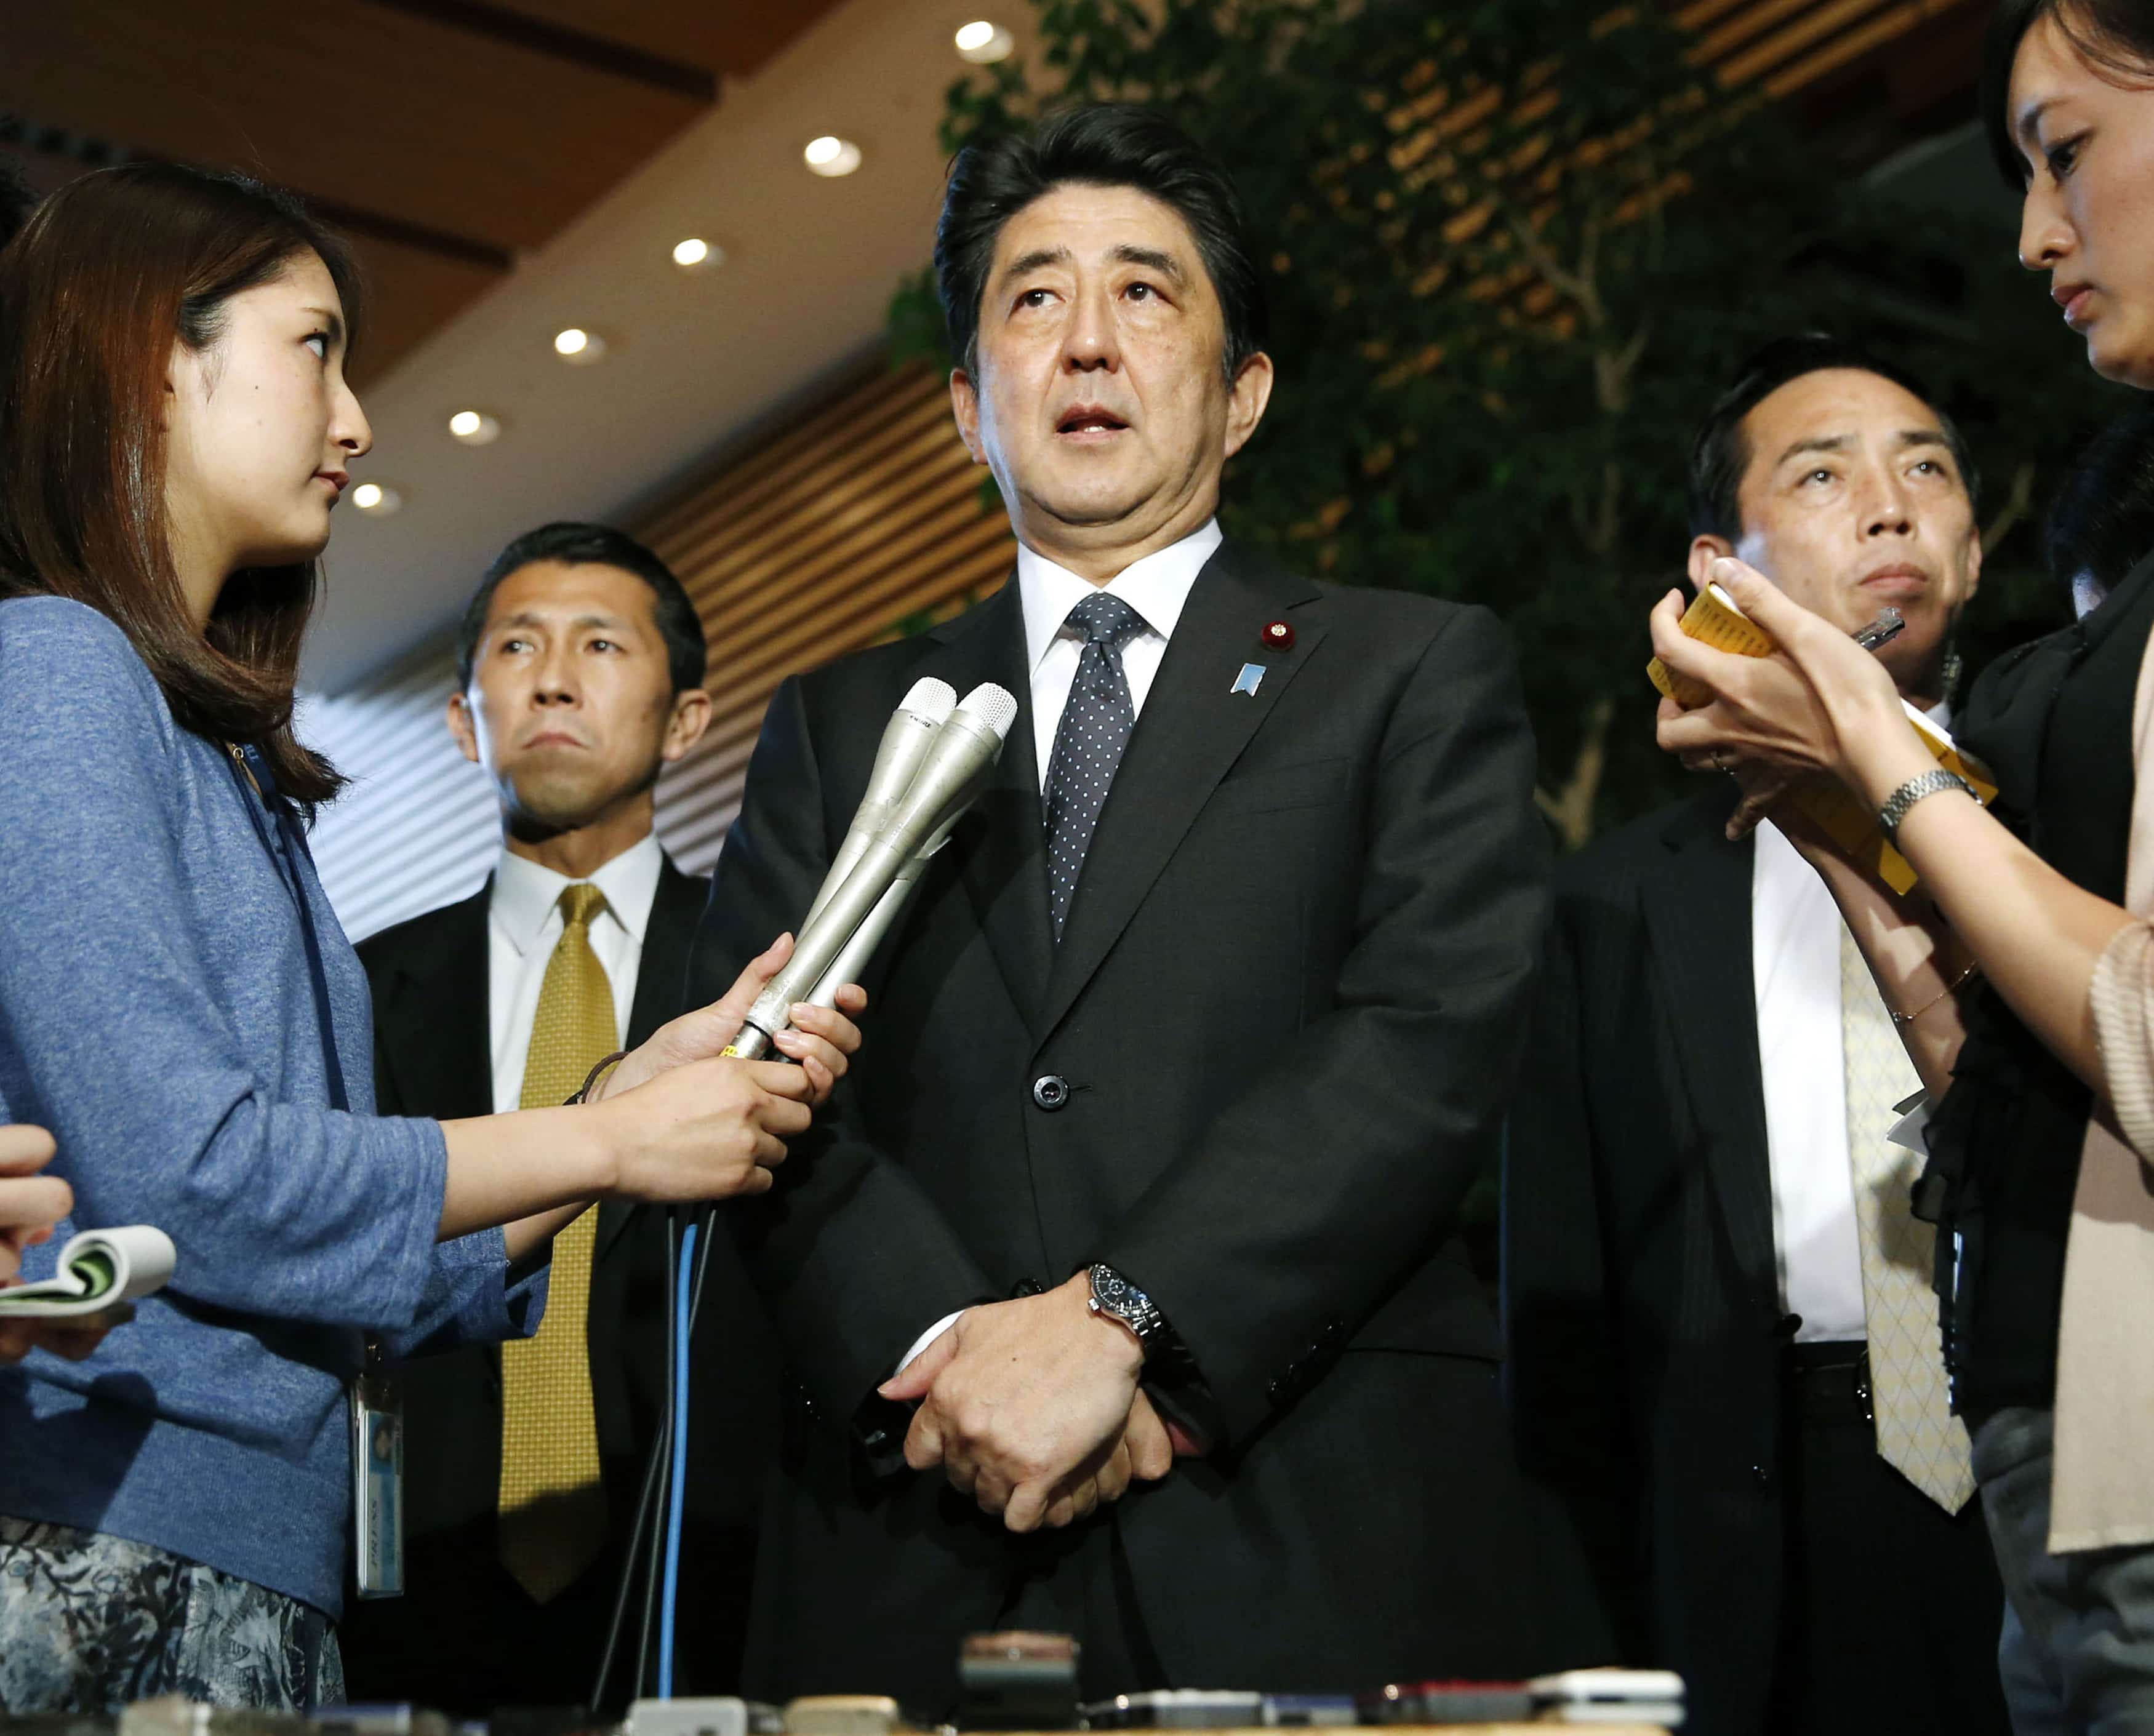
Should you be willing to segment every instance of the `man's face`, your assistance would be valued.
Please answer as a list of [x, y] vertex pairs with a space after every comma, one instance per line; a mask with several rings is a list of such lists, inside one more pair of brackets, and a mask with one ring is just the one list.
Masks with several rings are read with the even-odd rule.
[[467, 758], [484, 766], [494, 780], [510, 827], [520, 836], [540, 836], [583, 828], [648, 791], [663, 764], [681, 757], [702, 732], [709, 702], [702, 690], [672, 694], [666, 650], [657, 621], [655, 592], [641, 578], [617, 567], [542, 560], [517, 569], [495, 589], [474, 657], [469, 688], [450, 700], [450, 725]]
[[1901, 611], [1907, 626], [1880, 655], [1906, 693], [1933, 701], [1947, 635], [1978, 581], [1981, 553], [1972, 502], [1932, 408], [1898, 385], [1865, 370], [1833, 369], [1806, 374], [1778, 388], [1750, 410], [1742, 429], [1750, 457], [1738, 492], [1743, 538], [1732, 550], [1718, 538], [1702, 537], [1692, 547], [1692, 575], [1698, 580], [1712, 558], [1731, 551], [1774, 581], [1795, 600], [1851, 634], [1874, 620], [1888, 604]]
[[1021, 536], [1051, 555], [1064, 549], [1126, 549], [1194, 531], [1215, 510], [1221, 470], [1261, 419], [1272, 375], [1268, 358], [1252, 357], [1231, 389], [1224, 375], [1225, 327], [1220, 302], [1189, 228], [1172, 207], [1134, 188], [1069, 185], [1050, 191], [1006, 222], [998, 237], [981, 307], [975, 380], [961, 370], [952, 375], [953, 408], [969, 450], [993, 471]]

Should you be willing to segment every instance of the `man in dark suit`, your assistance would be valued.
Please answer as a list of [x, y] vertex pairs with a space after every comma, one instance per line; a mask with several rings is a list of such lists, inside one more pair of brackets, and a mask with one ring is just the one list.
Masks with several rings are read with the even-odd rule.
[[952, 1710], [961, 1636], [1018, 1625], [1075, 1633], [1087, 1694], [1178, 1684], [1325, 1690], [1538, 1664], [1534, 1560], [1501, 1427], [1495, 1330], [1457, 1237], [1460, 1202], [1487, 1154], [1514, 1063], [1545, 851], [1510, 642], [1486, 611], [1309, 580], [1220, 534], [1213, 520], [1222, 466], [1256, 428], [1270, 391], [1254, 268], [1231, 186], [1168, 122], [1105, 107], [962, 155], [953, 166], [937, 248], [959, 431], [997, 478], [1021, 544], [1014, 581], [960, 620], [785, 683], [773, 699], [695, 948], [691, 989], [728, 978], [758, 935], [805, 911], [856, 807], [890, 712], [919, 678], [1006, 687], [1020, 704], [992, 784], [927, 871], [905, 922], [868, 974], [875, 1024], [838, 1116], [737, 1223], [795, 1381], [781, 1493], [767, 1510], [747, 1679], [752, 1693], [888, 1692], [930, 1715]]
[[[1896, 1104], [1917, 1087], [1895, 1028], [1925, 1009], [1886, 1008], [1790, 814], [1734, 843], [1724, 833], [1740, 792], [1719, 777], [1697, 796], [1624, 829], [1559, 865], [1528, 1053], [1506, 1145], [1504, 1279], [1512, 1402], [1527, 1470], [1560, 1491], [1586, 1539], [1626, 1661], [1678, 1668], [1690, 1684], [1690, 1728], [1707, 1735], [2003, 1729], [1995, 1658], [2003, 1600], [1968, 1470], [1965, 1429], [1947, 1413], [1927, 1229], [1910, 1210], [1920, 1158], [1891, 1141]], [[1715, 558], [1737, 553], [1810, 608], [1855, 632], [1891, 605], [1906, 625], [1881, 651], [1909, 703], [1943, 722], [1952, 626], [1980, 575], [1973, 475], [1952, 423], [1899, 373], [1844, 344], [1804, 337], [1759, 355], [1706, 419], [1692, 453], [1691, 578], [1702, 586]]]
[[[625, 535], [601, 526], [563, 523], [518, 538], [496, 561], [466, 611], [449, 722], [467, 757], [484, 766], [499, 791], [505, 845], [493, 876], [472, 896], [410, 920], [360, 944], [373, 990], [380, 1111], [450, 1119], [518, 1107], [550, 961], [579, 937], [603, 973], [619, 1047], [633, 1047], [681, 1011], [684, 962], [708, 883], [677, 871], [653, 834], [652, 787], [661, 768], [692, 747], [708, 717], [703, 633], [692, 603], [664, 563]], [[420, 1361], [406, 1371], [408, 1590], [401, 1598], [354, 1604], [342, 1634], [354, 1698], [405, 1699], [472, 1715], [508, 1703], [579, 1704], [590, 1698], [666, 1386], [666, 1214], [607, 1202], [575, 1263], [588, 1272], [588, 1302], [579, 1319], [559, 1238], [545, 1329], [587, 1338], [588, 1395], [548, 1386], [534, 1434], [509, 1450], [544, 1458], [574, 1437], [595, 1442], [595, 1483], [562, 1489], [504, 1519], [504, 1373], [494, 1347]], [[697, 1570], [683, 1580], [680, 1664], [686, 1692], [730, 1692], [736, 1683], [758, 1496], [777, 1441], [775, 1356], [732, 1248], [722, 1240], [708, 1264], [692, 1396], [687, 1548]], [[609, 1699], [631, 1694], [639, 1606], [630, 1616]], [[565, 893], [595, 888], [597, 909], [574, 935], [561, 911]]]

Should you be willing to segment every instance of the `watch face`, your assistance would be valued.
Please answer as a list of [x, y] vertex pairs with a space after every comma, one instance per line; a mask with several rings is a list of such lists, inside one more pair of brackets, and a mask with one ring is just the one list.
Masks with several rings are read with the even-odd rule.
[[1092, 1285], [1102, 1309], [1120, 1315], [1131, 1310], [1133, 1288], [1120, 1274], [1108, 1269], [1098, 1268], [1092, 1273]]

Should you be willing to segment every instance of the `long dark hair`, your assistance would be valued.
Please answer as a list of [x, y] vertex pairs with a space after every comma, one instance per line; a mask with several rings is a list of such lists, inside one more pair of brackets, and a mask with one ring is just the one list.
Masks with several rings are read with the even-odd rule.
[[2141, 0], [2001, 0], [1990, 25], [1986, 43], [1979, 110], [1993, 157], [2007, 182], [2017, 190], [2025, 186], [2028, 168], [2017, 146], [2009, 110], [2010, 79], [2018, 50], [2031, 30], [2045, 18], [2054, 18], [2072, 47], [2091, 67], [2132, 84], [2154, 78], [2154, 12]]
[[317, 563], [243, 569], [225, 583], [205, 635], [190, 614], [171, 555], [165, 505], [165, 382], [174, 343], [203, 350], [217, 342], [229, 298], [275, 279], [293, 261], [311, 253], [329, 272], [350, 326], [359, 316], [359, 278], [348, 249], [289, 197], [243, 177], [140, 162], [87, 174], [49, 196], [0, 256], [0, 595], [59, 595], [94, 606], [122, 628], [155, 677], [180, 725], [209, 739], [258, 747], [285, 793], [309, 806], [332, 796], [344, 780], [293, 734], [293, 700], [302, 640], [319, 586]]

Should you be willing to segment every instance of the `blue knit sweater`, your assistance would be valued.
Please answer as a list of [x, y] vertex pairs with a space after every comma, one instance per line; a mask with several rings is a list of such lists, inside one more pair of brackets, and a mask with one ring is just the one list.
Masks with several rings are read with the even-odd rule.
[[447, 1157], [437, 1122], [373, 1117], [371, 1016], [365, 978], [309, 865], [299, 871], [324, 952], [334, 1036], [351, 1111], [330, 1110], [324, 1041], [295, 904], [248, 809], [255, 800], [223, 748], [177, 727], [149, 670], [115, 623], [79, 603], [39, 596], [0, 602], [0, 1120], [43, 1123], [59, 1143], [54, 1168], [75, 1191], [75, 1218], [23, 1263], [27, 1278], [48, 1275], [57, 1245], [73, 1228], [149, 1222], [169, 1232], [178, 1253], [172, 1284], [80, 1365], [39, 1353], [0, 1375], [0, 1514], [103, 1531], [154, 1545], [339, 1613], [345, 1580], [350, 1495], [345, 1383], [372, 1330], [398, 1355], [533, 1331], [544, 1302], [544, 1276], [512, 1290], [498, 1230], [436, 1246]]

